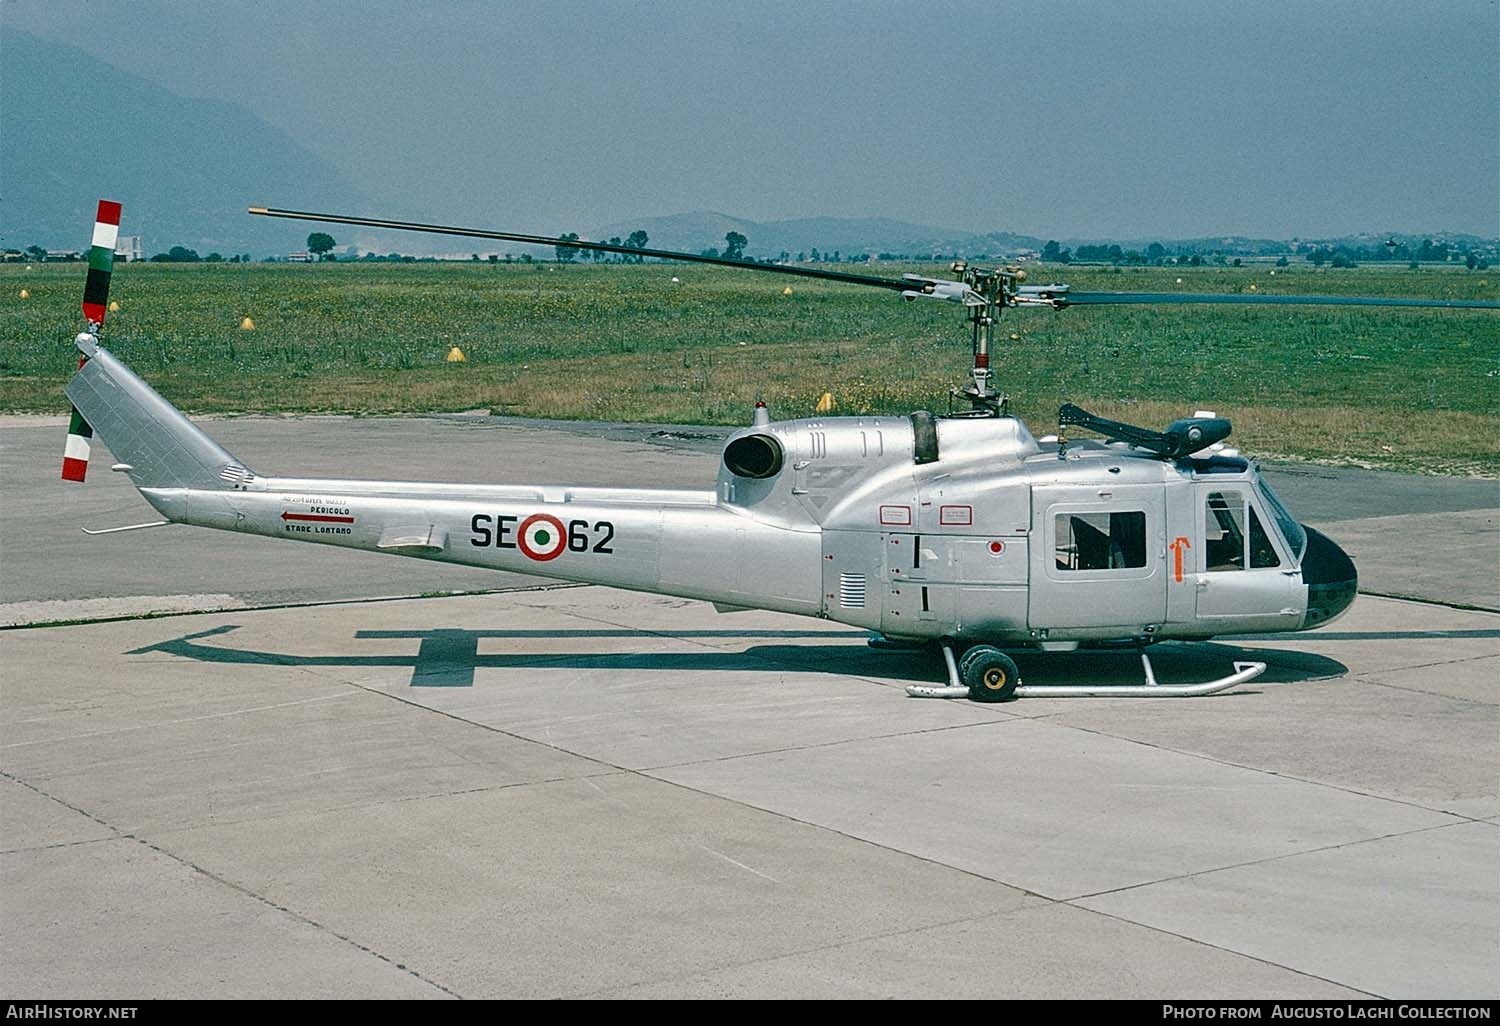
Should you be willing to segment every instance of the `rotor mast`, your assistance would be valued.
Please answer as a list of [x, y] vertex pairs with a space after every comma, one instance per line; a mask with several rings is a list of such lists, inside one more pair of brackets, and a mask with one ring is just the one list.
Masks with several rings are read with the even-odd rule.
[[956, 282], [937, 282], [906, 274], [907, 279], [927, 284], [922, 291], [903, 292], [903, 297], [909, 299], [923, 296], [961, 302], [968, 310], [972, 340], [971, 384], [951, 391], [952, 396], [962, 396], [973, 406], [974, 415], [1006, 416], [1008, 398], [992, 387], [993, 372], [991, 364], [996, 328], [1005, 307], [1042, 306], [1057, 308], [1066, 304], [1061, 295], [1067, 292], [1067, 286], [1023, 286], [1027, 273], [1016, 265], [993, 268], [972, 267], [964, 259], [951, 263], [950, 270], [958, 277]]
[[997, 392], [992, 386], [991, 358], [995, 329], [1005, 306], [1018, 305], [1019, 283], [1025, 280], [1025, 272], [1018, 268], [983, 269], [969, 266], [966, 261], [958, 260], [951, 265], [951, 270], [966, 287], [964, 302], [969, 311], [972, 339], [971, 384], [961, 390], [954, 388], [952, 395], [961, 395], [969, 401], [975, 413], [1002, 416], [1006, 415], [1007, 397]]

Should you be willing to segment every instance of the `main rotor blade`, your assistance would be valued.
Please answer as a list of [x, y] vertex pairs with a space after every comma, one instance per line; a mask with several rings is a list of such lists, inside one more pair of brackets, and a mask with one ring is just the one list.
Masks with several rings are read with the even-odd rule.
[[[910, 279], [895, 279], [837, 271], [735, 260], [696, 254], [528, 234], [265, 207], [249, 207], [252, 215], [515, 242], [539, 246], [572, 248], [675, 261], [698, 263], [879, 288], [898, 292], [929, 291]], [[1177, 293], [1067, 292], [1056, 296], [1056, 306], [1123, 304], [1198, 304], [1329, 305], [1500, 309], [1500, 303], [1470, 300], [1439, 300], [1363, 297]]]
[[1237, 304], [1260, 305], [1315, 305], [1413, 307], [1467, 309], [1500, 309], [1500, 302], [1476, 300], [1457, 300], [1310, 295], [1109, 292], [1068, 292], [1057, 297], [1062, 305], [1159, 304]]
[[543, 246], [582, 249], [675, 261], [700, 263], [875, 287], [904, 292], [919, 288], [912, 281], [774, 264], [763, 264], [687, 253], [533, 235], [429, 224], [251, 206], [248, 213], [255, 215], [467, 237], [508, 241]]

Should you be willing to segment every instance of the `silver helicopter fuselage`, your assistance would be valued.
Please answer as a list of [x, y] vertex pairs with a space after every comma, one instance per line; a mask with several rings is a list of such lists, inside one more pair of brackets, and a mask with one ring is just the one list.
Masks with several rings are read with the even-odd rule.
[[1250, 461], [1235, 457], [1165, 459], [1113, 442], [1040, 443], [1012, 417], [841, 417], [774, 422], [764, 415], [729, 439], [712, 491], [371, 481], [266, 476], [251, 470], [212, 440], [87, 334], [77, 344], [89, 359], [68, 386], [68, 396], [150, 504], [170, 522], [706, 600], [724, 608], [756, 608], [823, 617], [903, 639], [954, 639], [1051, 648], [1112, 639], [1150, 640], [1303, 629], [1326, 623], [1350, 604], [1356, 587], [1353, 565], [1335, 544], [1288, 516]]

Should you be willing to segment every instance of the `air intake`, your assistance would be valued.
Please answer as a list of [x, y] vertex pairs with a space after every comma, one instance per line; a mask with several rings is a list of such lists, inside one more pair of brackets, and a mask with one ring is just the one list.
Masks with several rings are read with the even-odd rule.
[[724, 450], [723, 459], [728, 470], [736, 476], [753, 479], [763, 479], [775, 476], [782, 469], [784, 457], [782, 446], [774, 436], [762, 434], [750, 434], [733, 440]]

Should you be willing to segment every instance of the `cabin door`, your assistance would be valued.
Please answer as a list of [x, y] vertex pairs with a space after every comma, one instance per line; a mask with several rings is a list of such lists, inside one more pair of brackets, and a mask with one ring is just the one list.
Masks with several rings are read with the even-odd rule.
[[1034, 488], [1028, 624], [1031, 629], [1118, 628], [1120, 637], [1140, 634], [1163, 623], [1166, 613], [1164, 485], [1124, 485], [1101, 489], [1095, 486], [1050, 486]]

